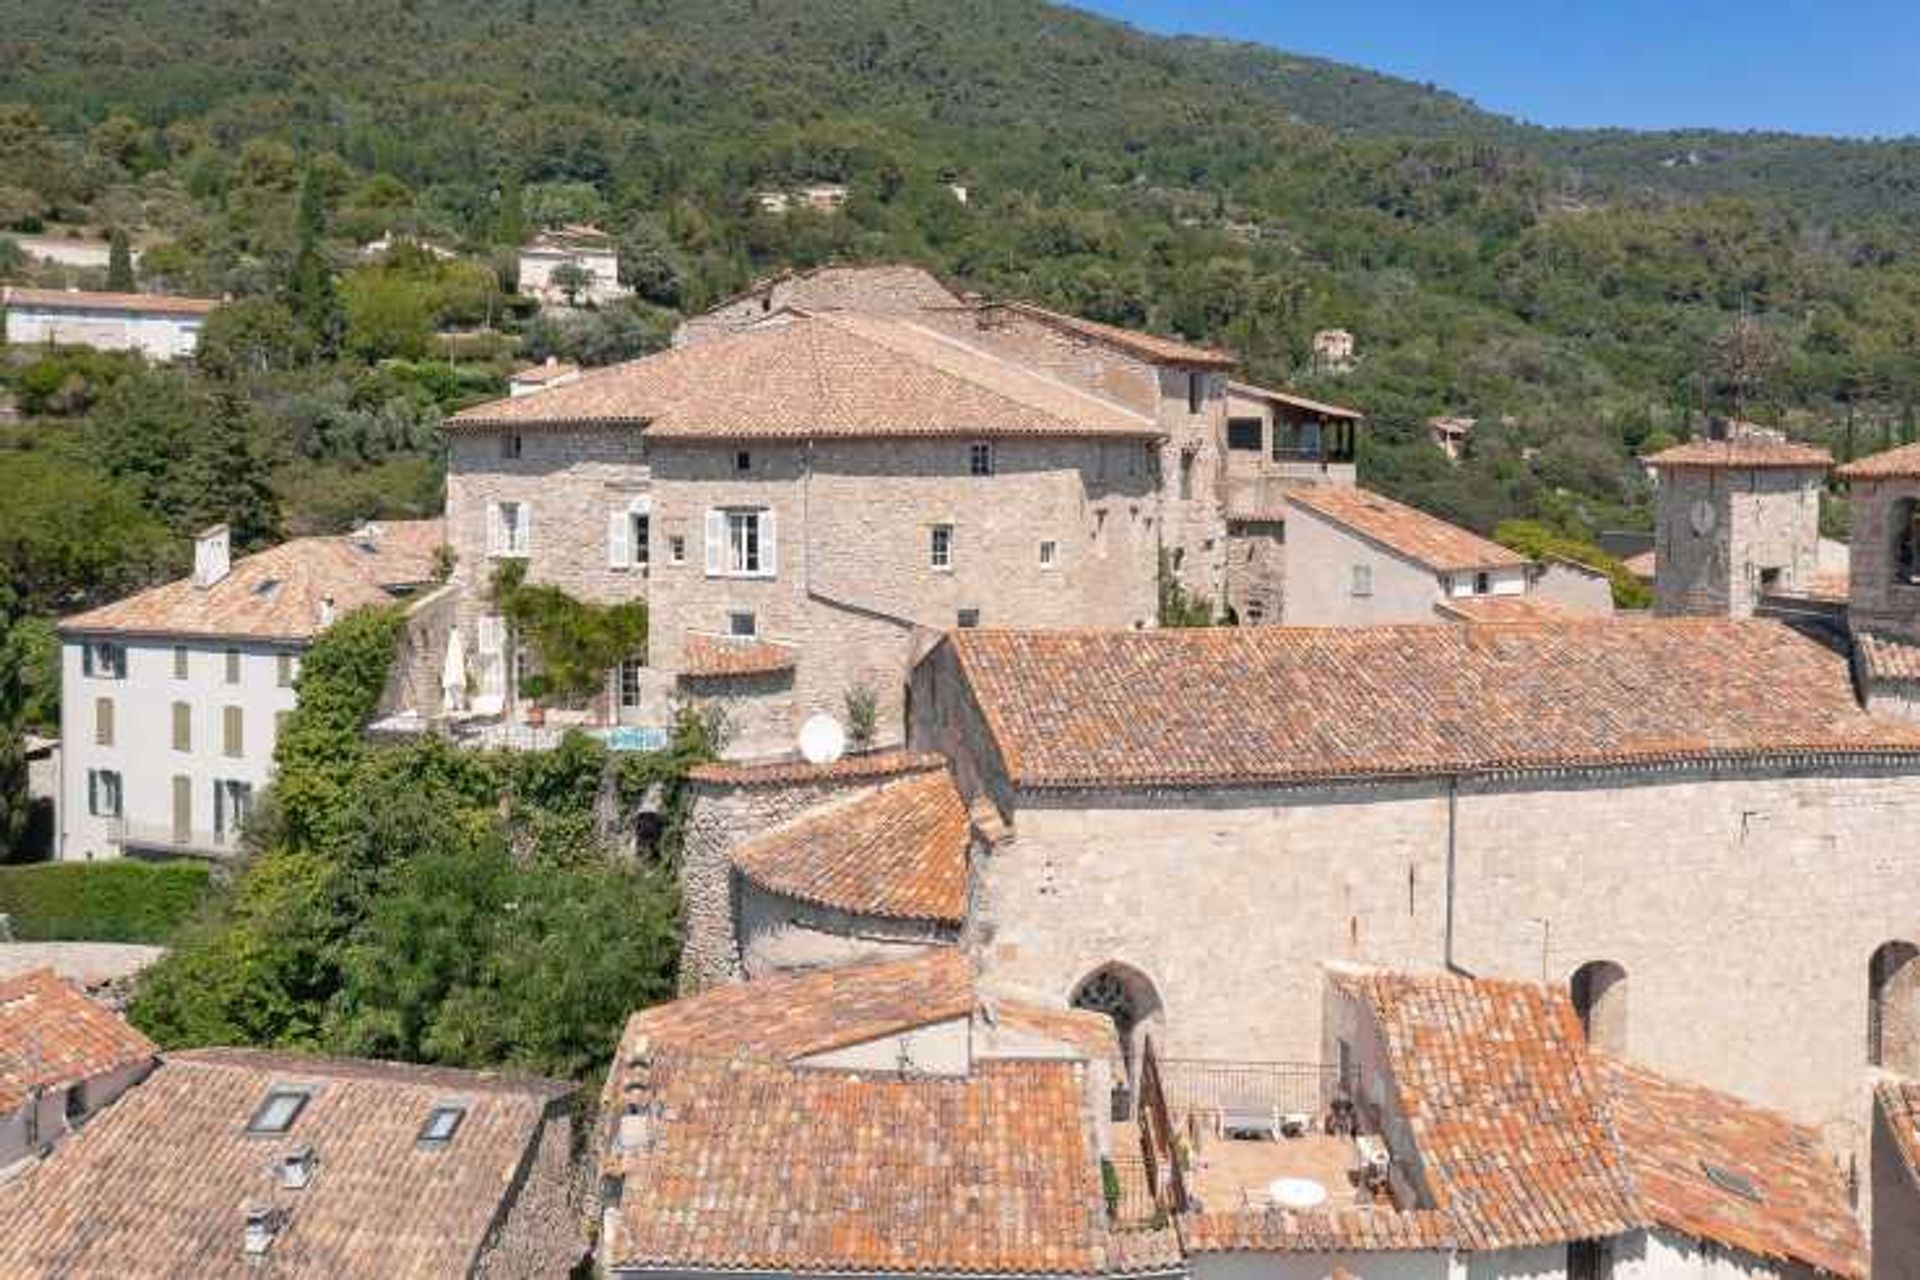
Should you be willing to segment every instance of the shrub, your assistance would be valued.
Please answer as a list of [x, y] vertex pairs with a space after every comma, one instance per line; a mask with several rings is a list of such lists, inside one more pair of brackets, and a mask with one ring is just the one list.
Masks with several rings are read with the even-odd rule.
[[59, 863], [0, 868], [0, 911], [10, 916], [15, 937], [21, 940], [77, 940], [163, 944], [171, 941], [207, 898], [209, 866], [194, 862], [151, 863], [123, 860]]

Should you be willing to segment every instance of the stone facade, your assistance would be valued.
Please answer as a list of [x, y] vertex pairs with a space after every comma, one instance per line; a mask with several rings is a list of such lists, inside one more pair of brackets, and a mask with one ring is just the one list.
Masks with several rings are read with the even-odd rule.
[[1821, 470], [1811, 469], [1685, 466], [1662, 468], [1657, 502], [1655, 612], [1666, 615], [1752, 617], [1762, 594], [1810, 591], [1819, 567], [1818, 523]]
[[517, 1280], [528, 1276], [565, 1273], [587, 1255], [588, 1247], [584, 1226], [589, 1214], [583, 1169], [573, 1162], [573, 1123], [564, 1105], [552, 1109], [542, 1124], [538, 1139], [515, 1176], [507, 1207], [482, 1249], [471, 1273], [478, 1280]]
[[1283, 621], [1286, 586], [1286, 521], [1282, 518], [1253, 520], [1235, 518], [1228, 525], [1227, 604], [1240, 625], [1271, 625]]
[[1920, 643], [1920, 581], [1915, 573], [1899, 564], [1901, 544], [1907, 535], [1902, 523], [1911, 524], [1916, 504], [1920, 504], [1920, 479], [1903, 478], [1878, 480], [1856, 480], [1851, 483], [1852, 530], [1850, 548], [1849, 620], [1853, 630]]

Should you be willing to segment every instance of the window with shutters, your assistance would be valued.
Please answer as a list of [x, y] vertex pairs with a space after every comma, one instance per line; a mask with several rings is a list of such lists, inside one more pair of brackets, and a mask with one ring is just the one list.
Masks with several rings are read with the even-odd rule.
[[527, 502], [497, 502], [488, 507], [488, 555], [498, 558], [527, 556], [530, 549], [531, 507]]
[[193, 833], [192, 816], [192, 778], [186, 775], [175, 775], [172, 779], [172, 835], [175, 843], [184, 844], [190, 841]]
[[83, 645], [83, 674], [91, 678], [117, 680], [126, 678], [126, 652], [124, 646], [109, 642], [91, 642]]
[[521, 435], [516, 433], [504, 433], [501, 438], [501, 456], [503, 460], [510, 460], [519, 459], [523, 452], [523, 439]]
[[98, 746], [114, 746], [115, 732], [115, 707], [113, 699], [108, 697], [100, 697], [95, 700], [95, 739]]
[[648, 515], [629, 508], [609, 513], [607, 531], [608, 567], [617, 570], [646, 567], [649, 561], [650, 519]]
[[1039, 562], [1042, 569], [1053, 569], [1058, 563], [1058, 550], [1056, 540], [1042, 540], [1039, 544]]
[[189, 657], [189, 649], [183, 645], [176, 645], [173, 649], [173, 669], [174, 677], [179, 680], [188, 679], [190, 674]]
[[189, 702], [177, 701], [172, 704], [171, 711], [173, 750], [186, 752], [191, 750], [191, 708]]
[[228, 706], [223, 708], [222, 720], [223, 726], [223, 754], [228, 757], [239, 758], [243, 755], [243, 712], [240, 706]]
[[234, 648], [230, 648], [225, 651], [225, 682], [229, 684], [238, 684], [241, 680], [241, 654], [239, 650]]
[[122, 816], [122, 782], [120, 773], [110, 770], [89, 770], [88, 777], [89, 811], [92, 816], [117, 819]]
[[213, 782], [214, 832], [219, 841], [228, 842], [239, 836], [250, 813], [252, 786], [243, 780], [218, 779]]
[[1351, 570], [1351, 595], [1356, 598], [1370, 597], [1372, 593], [1372, 571], [1370, 565], [1352, 565]]
[[969, 475], [977, 477], [991, 476], [994, 472], [994, 454], [993, 445], [989, 442], [977, 442], [969, 446]]
[[931, 526], [930, 533], [929, 562], [931, 567], [937, 570], [950, 570], [953, 565], [953, 527], [950, 523]]
[[775, 577], [774, 526], [773, 513], [765, 509], [716, 509], [707, 514], [707, 572], [709, 576], [738, 577]]
[[276, 674], [278, 687], [289, 688], [293, 686], [296, 673], [295, 657], [291, 654], [283, 653], [276, 656], [277, 670]]

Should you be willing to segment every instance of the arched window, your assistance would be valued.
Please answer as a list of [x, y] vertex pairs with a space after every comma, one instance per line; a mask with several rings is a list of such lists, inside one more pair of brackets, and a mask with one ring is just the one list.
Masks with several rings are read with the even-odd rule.
[[1137, 1058], [1138, 1038], [1159, 1021], [1161, 1002], [1151, 980], [1131, 966], [1109, 962], [1077, 983], [1070, 999], [1071, 1006], [1107, 1015], [1113, 1021], [1129, 1072]]
[[1869, 962], [1868, 1063], [1907, 1075], [1920, 1074], [1920, 948], [1904, 941], [1887, 942], [1875, 950]]
[[1913, 498], [1904, 498], [1892, 502], [1889, 513], [1889, 530], [1892, 540], [1892, 560], [1896, 582], [1913, 583], [1920, 580], [1920, 509]]
[[1569, 985], [1571, 998], [1589, 1044], [1608, 1052], [1624, 1053], [1627, 1040], [1627, 971], [1620, 965], [1611, 961], [1599, 960], [1585, 963], [1572, 973]]

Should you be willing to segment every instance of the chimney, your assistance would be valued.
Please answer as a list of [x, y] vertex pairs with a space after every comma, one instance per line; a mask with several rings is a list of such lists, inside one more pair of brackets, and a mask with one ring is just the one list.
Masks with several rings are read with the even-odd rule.
[[246, 1256], [252, 1259], [262, 1259], [270, 1248], [277, 1231], [277, 1216], [270, 1206], [258, 1203], [249, 1203], [244, 1206], [244, 1226], [243, 1249]]
[[291, 1191], [302, 1190], [310, 1184], [317, 1170], [318, 1160], [317, 1153], [311, 1145], [303, 1143], [289, 1150], [282, 1156], [277, 1169], [279, 1182], [283, 1189]]
[[210, 588], [228, 575], [231, 565], [229, 531], [228, 526], [222, 523], [203, 530], [195, 538], [194, 585], [202, 589]]
[[332, 596], [322, 597], [318, 607], [318, 625], [322, 628], [330, 627], [333, 623], [336, 615], [335, 602]]

